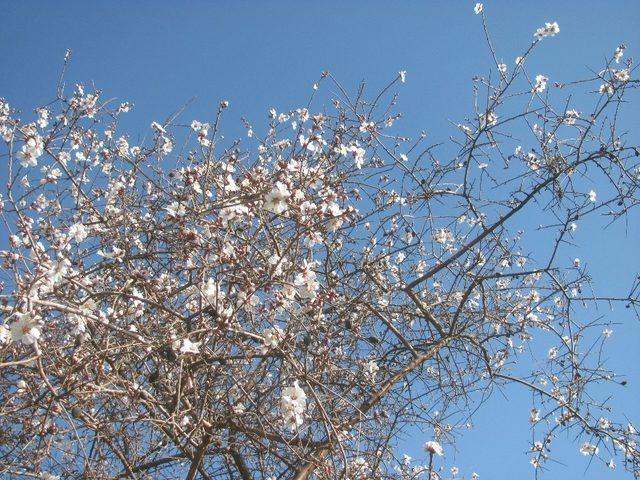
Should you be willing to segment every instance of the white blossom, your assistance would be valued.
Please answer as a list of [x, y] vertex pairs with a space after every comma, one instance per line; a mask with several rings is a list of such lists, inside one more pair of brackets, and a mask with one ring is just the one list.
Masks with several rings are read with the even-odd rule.
[[545, 26], [537, 29], [534, 35], [536, 38], [540, 39], [551, 36], [555, 36], [560, 30], [557, 22], [550, 22], [546, 23], [545, 22]]
[[44, 152], [44, 146], [42, 138], [38, 135], [35, 135], [28, 138], [25, 143], [21, 148], [17, 155], [20, 160], [20, 164], [24, 167], [36, 167], [38, 158], [42, 156]]
[[363, 369], [366, 377], [371, 381], [375, 381], [375, 378], [377, 373], [380, 369], [376, 362], [372, 360], [371, 360], [364, 364], [364, 365]]
[[543, 92], [546, 88], [548, 79], [546, 76], [542, 75], [537, 75], [535, 79], [535, 84], [532, 90], [533, 93], [539, 93]]
[[177, 350], [183, 354], [199, 354], [200, 352], [199, 348], [200, 342], [193, 342], [187, 338], [182, 339], [174, 341], [173, 348]]
[[287, 199], [292, 195], [286, 186], [279, 180], [271, 190], [265, 197], [264, 209], [276, 214], [280, 214], [286, 211], [288, 207], [287, 204]]
[[273, 326], [275, 327], [267, 328], [263, 333], [263, 338], [264, 350], [267, 351], [277, 347], [284, 337], [284, 333], [282, 329], [278, 326]]
[[38, 323], [38, 318], [30, 313], [18, 313], [14, 315], [18, 318], [11, 323], [10, 322], [9, 327], [11, 334], [12, 341], [17, 342], [21, 342], [26, 345], [30, 345], [37, 342], [41, 335], [40, 327]]
[[580, 453], [581, 453], [585, 456], [593, 456], [598, 454], [599, 453], [599, 449], [596, 445], [586, 442], [584, 443], [583, 443], [580, 449]]
[[427, 441], [423, 446], [423, 450], [428, 453], [432, 455], [435, 454], [441, 457], [444, 453], [443, 447], [436, 441], [430, 440], [432, 441]]
[[286, 429], [294, 430], [302, 424], [304, 420], [304, 413], [306, 409], [306, 399], [307, 397], [304, 391], [299, 385], [297, 380], [293, 382], [293, 386], [287, 387], [283, 389], [281, 400], [281, 410]]
[[76, 223], [69, 228], [69, 236], [74, 239], [76, 243], [80, 243], [86, 239], [88, 235], [87, 228], [81, 223]]

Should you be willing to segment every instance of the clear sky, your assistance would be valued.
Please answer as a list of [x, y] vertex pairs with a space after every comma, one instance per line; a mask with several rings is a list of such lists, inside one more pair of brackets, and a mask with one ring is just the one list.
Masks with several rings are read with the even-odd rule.
[[[482, 38], [481, 21], [473, 12], [475, 1], [407, 2], [377, 1], [325, 1], [185, 2], [153, 1], [66, 2], [0, 1], [0, 95], [29, 115], [33, 107], [52, 100], [64, 52], [69, 47], [73, 52], [67, 82], [93, 82], [109, 96], [136, 104], [125, 125], [132, 137], [145, 135], [152, 120], [162, 120], [195, 95], [184, 119], [210, 120], [220, 99], [231, 101], [226, 126], [229, 136], [238, 135], [242, 115], [258, 126], [272, 106], [281, 111], [306, 104], [313, 83], [323, 70], [329, 70], [352, 92], [363, 78], [374, 90], [390, 81], [401, 70], [407, 70], [407, 83], [402, 86], [399, 108], [405, 115], [400, 128], [409, 135], [425, 129], [432, 140], [444, 140], [453, 133], [448, 120], [458, 121], [472, 111], [472, 76], [489, 72], [490, 59]], [[531, 42], [533, 32], [547, 21], [558, 21], [561, 34], [545, 41], [530, 64], [556, 82], [588, 76], [589, 68], [597, 69], [621, 42], [627, 44], [627, 55], [640, 57], [640, 1], [488, 1], [483, 2], [497, 54], [510, 66]], [[529, 395], [514, 387], [496, 396], [477, 412], [474, 429], [446, 454], [447, 466], [457, 465], [466, 479], [475, 470], [482, 480], [534, 478], [534, 471], [524, 454], [531, 439], [528, 422]], [[594, 229], [578, 235], [579, 255], [590, 264], [598, 285], [606, 291], [625, 290], [631, 283], [632, 273], [626, 265], [640, 265], [638, 215], [635, 211], [625, 237], [623, 225], [605, 231]], [[612, 404], [621, 407], [640, 426], [639, 324], [620, 307], [613, 311], [593, 312], [630, 325], [616, 327], [609, 346], [609, 365], [627, 376], [630, 385], [613, 390]], [[628, 478], [622, 471], [610, 472], [596, 463], [585, 472], [589, 461], [580, 455], [576, 444], [556, 448], [558, 462], [544, 478]], [[415, 457], [428, 435], [412, 434], [403, 444]], [[623, 120], [638, 139], [640, 103]], [[614, 249], [593, 248], [604, 243], [613, 235], [621, 236]]]

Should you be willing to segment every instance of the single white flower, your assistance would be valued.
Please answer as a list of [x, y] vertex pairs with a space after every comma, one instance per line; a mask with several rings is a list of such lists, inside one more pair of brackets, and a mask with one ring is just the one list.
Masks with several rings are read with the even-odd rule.
[[77, 243], [81, 243], [83, 241], [87, 238], [88, 234], [86, 227], [81, 223], [76, 223], [69, 228], [69, 236], [74, 239]]
[[596, 445], [586, 442], [581, 446], [580, 450], [580, 454], [581, 453], [585, 456], [593, 456], [598, 454], [599, 453], [599, 449]]
[[624, 69], [622, 70], [615, 70], [613, 74], [615, 80], [623, 83], [628, 82], [630, 78], [630, 74], [628, 69]]
[[399, 76], [402, 83], [405, 83], [406, 77], [406, 70], [405, 72], [404, 70], [399, 72]]
[[30, 345], [37, 342], [41, 335], [40, 327], [36, 318], [31, 313], [18, 313], [14, 316], [18, 318], [10, 324], [9, 327], [11, 334], [12, 341], [17, 342], [19, 341], [26, 345]]
[[199, 354], [200, 352], [199, 348], [200, 342], [193, 342], [187, 338], [182, 339], [174, 341], [172, 347], [173, 345], [174, 350], [178, 350], [181, 354]]
[[597, 193], [593, 190], [592, 189], [589, 193], [589, 198], [590, 202], [596, 202]]
[[444, 453], [443, 447], [437, 442], [432, 440], [427, 442], [423, 445], [423, 450], [431, 455], [435, 454], [441, 457]]
[[286, 200], [291, 196], [291, 194], [286, 185], [278, 181], [269, 193], [265, 197], [265, 201], [264, 206], [265, 210], [269, 211], [276, 214], [280, 214], [286, 211], [288, 209]]
[[604, 94], [610, 95], [614, 93], [614, 89], [612, 85], [611, 84], [607, 82], [608, 83], [603, 83], [599, 88], [599, 93]]
[[475, 14], [477, 15], [481, 13], [482, 13], [483, 9], [483, 4], [481, 3], [476, 3], [474, 9]]

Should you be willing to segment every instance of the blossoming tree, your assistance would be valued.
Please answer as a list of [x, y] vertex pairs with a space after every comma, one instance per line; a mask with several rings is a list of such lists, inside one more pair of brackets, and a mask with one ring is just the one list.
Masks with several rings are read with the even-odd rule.
[[[589, 387], [619, 380], [601, 364], [600, 349], [611, 331], [584, 314], [584, 307], [607, 301], [637, 307], [638, 283], [616, 297], [601, 297], [589, 289], [589, 272], [577, 261], [566, 262], [574, 230], [602, 213], [614, 220], [625, 217], [639, 204], [640, 153], [618, 129], [618, 113], [636, 83], [619, 47], [602, 70], [581, 81], [561, 84], [527, 68], [527, 59], [560, 29], [555, 22], [538, 29], [530, 48], [511, 65], [501, 63], [492, 47], [493, 75], [474, 79], [476, 102], [467, 119], [456, 125], [449, 145], [427, 145], [424, 135], [413, 140], [395, 133], [394, 89], [407, 80], [405, 71], [372, 99], [350, 94], [327, 72], [313, 89], [329, 84], [336, 94], [315, 114], [317, 100], [290, 112], [271, 111], [266, 135], [259, 139], [248, 122], [246, 128], [259, 146], [246, 150], [239, 141], [225, 144], [220, 134], [221, 119], [229, 103], [221, 102], [213, 118], [183, 122], [180, 116], [152, 124], [148, 139], [139, 143], [118, 129], [119, 120], [132, 106], [104, 100], [101, 93], [78, 85], [69, 96], [60, 83], [56, 100], [36, 110], [35, 120], [21, 120], [6, 100], [0, 101], [0, 128], [7, 182], [1, 205], [8, 246], [1, 254], [3, 273], [0, 331], [0, 477], [5, 478], [168, 478], [315, 479], [451, 478], [458, 474], [440, 459], [470, 414], [470, 401], [509, 383], [531, 390], [532, 464], [542, 470], [553, 453], [551, 440], [559, 431], [572, 430], [580, 439], [576, 447], [585, 455], [639, 472], [638, 433], [621, 412], [606, 412]], [[398, 447], [398, 434], [408, 426], [425, 433], [425, 457], [415, 464]], [[541, 225], [533, 252], [519, 226], [524, 216]]]

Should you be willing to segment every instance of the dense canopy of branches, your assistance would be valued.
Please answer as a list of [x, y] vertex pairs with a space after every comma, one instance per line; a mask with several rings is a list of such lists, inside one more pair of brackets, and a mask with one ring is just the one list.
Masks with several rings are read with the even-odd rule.
[[[362, 87], [352, 96], [327, 72], [319, 80], [314, 96], [330, 90], [330, 101], [314, 114], [317, 97], [305, 107], [281, 113], [272, 110], [264, 138], [247, 123], [250, 147], [221, 139], [219, 125], [228, 103], [222, 101], [212, 119], [182, 121], [185, 113], [152, 125], [148, 139], [138, 143], [117, 128], [119, 120], [132, 106], [104, 100], [102, 93], [79, 86], [68, 96], [61, 82], [54, 102], [36, 110], [37, 121], [21, 120], [4, 99], [0, 103], [0, 124], [8, 179], [1, 210], [10, 245], [1, 253], [4, 285], [0, 334], [0, 477], [5, 478], [122, 478], [361, 479], [451, 477], [436, 458], [468, 421], [474, 403], [498, 385], [516, 383], [533, 391], [531, 463], [542, 469], [552, 452], [551, 440], [559, 430], [575, 429], [582, 453], [638, 471], [637, 431], [623, 417], [603, 412], [589, 385], [616, 381], [615, 375], [603, 367], [600, 354], [610, 330], [580, 313], [584, 306], [602, 301], [637, 305], [637, 285], [605, 300], [590, 290], [588, 272], [566, 252], [576, 228], [592, 216], [624, 217], [638, 205], [640, 178], [638, 151], [618, 130], [618, 113], [634, 83], [620, 47], [604, 69], [579, 82], [562, 85], [527, 70], [527, 58], [559, 28], [550, 23], [540, 29], [530, 49], [511, 67], [495, 61], [493, 75], [473, 80], [477, 99], [468, 119], [455, 126], [449, 144], [437, 145], [397, 135], [394, 91], [405, 81], [405, 71], [370, 100]], [[424, 433], [426, 455], [416, 463], [403, 456], [397, 438], [409, 426]], [[527, 218], [536, 218], [535, 251], [521, 229]]]

